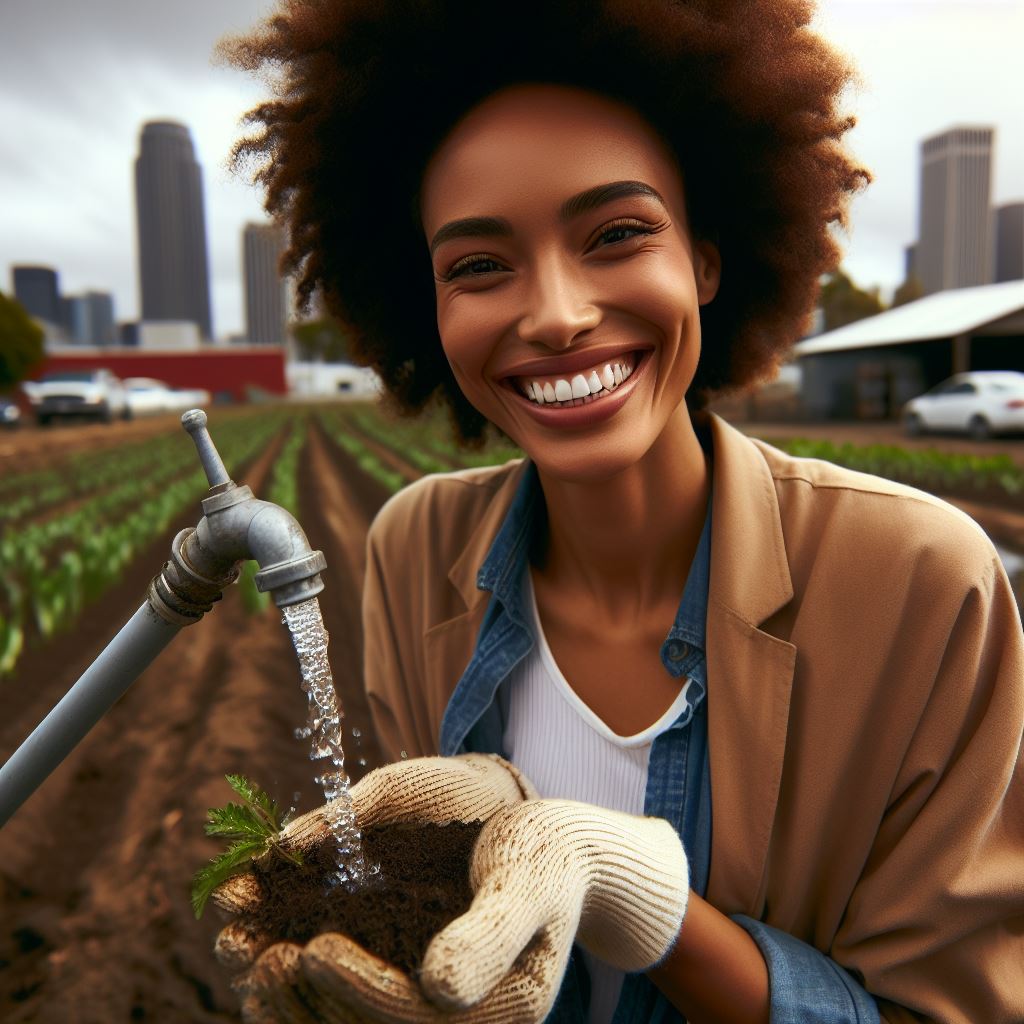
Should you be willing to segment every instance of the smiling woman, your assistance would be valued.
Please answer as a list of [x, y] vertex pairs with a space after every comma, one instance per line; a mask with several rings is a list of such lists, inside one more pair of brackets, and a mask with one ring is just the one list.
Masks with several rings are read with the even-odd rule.
[[754, 443], [702, 409], [709, 396], [768, 375], [801, 329], [821, 273], [839, 256], [832, 230], [865, 175], [838, 144], [851, 122], [835, 106], [849, 69], [807, 26], [812, 6], [800, 0], [549, 0], [496, 8], [455, 2], [288, 0], [262, 30], [231, 45], [240, 63], [277, 68], [281, 93], [250, 115], [263, 133], [239, 145], [238, 157], [260, 156], [269, 209], [289, 222], [291, 262], [306, 298], [318, 288], [405, 412], [440, 398], [464, 441], [480, 440], [489, 424], [515, 441], [528, 456], [499, 467], [430, 476], [389, 500], [370, 529], [363, 611], [366, 686], [380, 743], [410, 787], [428, 756], [442, 755], [454, 802], [463, 798], [466, 755], [500, 755], [522, 784], [511, 800], [491, 794], [471, 863], [472, 907], [433, 938], [416, 979], [390, 970], [356, 944], [327, 935], [303, 948], [271, 945], [244, 977], [250, 1020], [577, 1021], [807, 1022], [1006, 1021], [1024, 1018], [1024, 760], [1024, 638], [1008, 582], [990, 542], [966, 517], [926, 494]]

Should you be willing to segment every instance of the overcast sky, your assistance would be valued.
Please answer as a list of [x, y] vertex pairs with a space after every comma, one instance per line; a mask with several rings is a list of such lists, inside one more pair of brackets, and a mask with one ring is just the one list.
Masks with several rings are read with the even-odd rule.
[[[57, 0], [0, 0], [0, 289], [9, 291], [12, 263], [43, 263], [57, 268], [65, 295], [91, 289], [114, 292], [117, 319], [136, 319], [139, 307], [136, 274], [133, 167], [141, 124], [150, 119], [174, 119], [189, 125], [203, 169], [215, 334], [219, 337], [242, 330], [241, 229], [246, 221], [263, 219], [259, 193], [227, 172], [225, 161], [241, 115], [263, 96], [263, 86], [239, 72], [210, 64], [211, 47], [222, 34], [246, 28], [275, 6], [271, 0]], [[846, 104], [861, 122], [849, 138], [856, 153], [875, 173], [875, 183], [855, 202], [845, 267], [861, 285], [879, 285], [888, 293], [903, 279], [903, 249], [916, 235], [919, 140], [956, 123], [990, 124], [997, 128], [992, 197], [995, 204], [1024, 199], [1024, 94], [1019, 75], [1020, 47], [1024, 34], [1024, 0], [823, 0], [819, 6], [818, 27], [857, 62], [864, 83]]]

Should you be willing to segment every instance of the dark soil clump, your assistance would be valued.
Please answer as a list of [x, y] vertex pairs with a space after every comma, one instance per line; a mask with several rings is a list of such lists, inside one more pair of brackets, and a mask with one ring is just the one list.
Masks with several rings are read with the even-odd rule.
[[302, 944], [324, 932], [341, 932], [386, 961], [411, 974], [417, 972], [431, 937], [468, 909], [473, 896], [468, 882], [470, 856], [483, 822], [445, 824], [401, 824], [367, 828], [363, 833], [364, 858], [368, 864], [380, 864], [380, 871], [355, 892], [329, 880], [336, 870], [333, 842], [326, 841], [305, 855], [302, 868], [276, 856], [253, 869], [264, 894], [255, 927], [272, 935], [276, 941], [287, 940]]

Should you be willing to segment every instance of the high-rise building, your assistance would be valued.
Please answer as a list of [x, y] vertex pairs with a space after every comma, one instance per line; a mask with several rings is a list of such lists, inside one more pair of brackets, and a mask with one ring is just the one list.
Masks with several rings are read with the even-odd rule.
[[139, 268], [143, 321], [189, 321], [196, 324], [204, 338], [212, 338], [206, 237], [201, 168], [196, 160], [189, 131], [184, 125], [171, 122], [151, 122], [144, 125], [135, 167]]
[[58, 277], [56, 271], [49, 267], [24, 265], [12, 267], [14, 298], [32, 316], [53, 325], [61, 325], [61, 310]]
[[81, 295], [60, 297], [61, 323], [73, 343], [92, 346], [108, 346], [116, 343], [113, 297], [110, 293], [91, 291]]
[[279, 261], [284, 245], [283, 231], [275, 225], [250, 223], [245, 226], [243, 234], [243, 254], [246, 306], [246, 331], [249, 342], [257, 344], [281, 344], [285, 342], [286, 326], [286, 284], [279, 271]]
[[915, 270], [925, 294], [956, 288], [986, 284], [992, 281], [992, 253], [989, 206], [994, 128], [980, 126], [960, 126], [926, 139], [921, 143], [921, 172], [918, 241], [915, 256]]
[[995, 212], [995, 281], [999, 282], [1024, 279], [1024, 201], [1000, 206]]

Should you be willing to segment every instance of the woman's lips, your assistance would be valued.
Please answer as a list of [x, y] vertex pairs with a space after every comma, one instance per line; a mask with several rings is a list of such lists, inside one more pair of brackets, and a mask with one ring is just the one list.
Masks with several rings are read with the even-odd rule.
[[517, 382], [524, 378], [508, 378], [505, 383], [537, 421], [547, 426], [580, 427], [598, 423], [613, 416], [628, 398], [638, 380], [646, 372], [652, 350], [629, 353], [633, 367], [628, 376], [619, 384], [614, 384], [612, 389], [603, 388], [597, 393], [562, 401], [540, 403], [524, 394]]
[[645, 353], [634, 351], [596, 362], [573, 373], [517, 376], [508, 379], [519, 393], [538, 406], [564, 407], [589, 403], [606, 397], [612, 393], [630, 377]]

